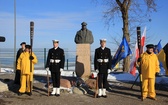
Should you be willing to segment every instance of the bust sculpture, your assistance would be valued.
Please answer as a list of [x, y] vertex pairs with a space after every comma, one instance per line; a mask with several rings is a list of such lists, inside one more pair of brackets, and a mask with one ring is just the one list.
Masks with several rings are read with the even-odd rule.
[[82, 22], [82, 24], [81, 22], [82, 28], [78, 31], [77, 32], [74, 40], [76, 44], [92, 44], [94, 40], [93, 37], [92, 32], [89, 30], [88, 30], [86, 26], [87, 26], [87, 23], [86, 22]]

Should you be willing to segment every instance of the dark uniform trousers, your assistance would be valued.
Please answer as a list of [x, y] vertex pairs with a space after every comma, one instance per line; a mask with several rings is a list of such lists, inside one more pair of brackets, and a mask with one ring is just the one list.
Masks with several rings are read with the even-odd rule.
[[[100, 47], [95, 50], [94, 63], [95, 70], [99, 70], [98, 77], [98, 85], [99, 89], [102, 88], [107, 88], [108, 84], [107, 79], [108, 73], [108, 69], [111, 69], [111, 59], [112, 61], [111, 53], [110, 49], [106, 47], [103, 49]], [[100, 59], [101, 61], [98, 60]]]
[[53, 84], [53, 87], [59, 88], [60, 86], [60, 73], [58, 72], [51, 72], [51, 76]]
[[63, 70], [64, 66], [65, 58], [64, 54], [64, 50], [58, 47], [57, 49], [53, 48], [49, 49], [47, 59], [46, 68], [49, 67], [49, 69], [51, 72], [51, 76], [53, 84], [53, 87], [59, 88], [60, 86], [60, 68], [62, 68]]
[[102, 74], [98, 73], [98, 85], [99, 89], [102, 88], [107, 88], [108, 84], [107, 79], [108, 74]]

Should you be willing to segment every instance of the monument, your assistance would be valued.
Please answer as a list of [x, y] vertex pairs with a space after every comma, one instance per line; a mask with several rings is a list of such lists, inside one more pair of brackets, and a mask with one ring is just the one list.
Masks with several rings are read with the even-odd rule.
[[75, 70], [77, 77], [82, 77], [80, 78], [86, 79], [90, 76], [91, 72], [91, 57], [90, 48], [90, 44], [92, 44], [94, 40], [93, 37], [92, 32], [89, 30], [88, 30], [86, 26], [87, 26], [87, 23], [86, 22], [82, 22], [81, 24], [82, 28], [78, 31], [77, 32], [74, 40], [76, 44], [76, 61]]

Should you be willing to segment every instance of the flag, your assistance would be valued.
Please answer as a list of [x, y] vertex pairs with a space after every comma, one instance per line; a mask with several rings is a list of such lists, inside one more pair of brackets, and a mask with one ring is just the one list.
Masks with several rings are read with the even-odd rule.
[[[135, 48], [132, 59], [131, 58], [130, 69], [129, 71], [131, 75], [132, 74], [134, 77], [136, 73], [136, 63], [139, 57], [139, 51], [137, 42], [136, 41]], [[146, 38], [146, 28], [145, 26], [143, 33], [141, 37], [141, 46], [140, 53], [141, 55], [144, 51], [145, 42]]]
[[161, 40], [160, 40], [157, 45], [156, 45], [154, 49], [154, 53], [157, 54], [161, 51], [162, 47], [161, 44]]
[[128, 55], [132, 54], [131, 50], [125, 37], [124, 37], [119, 47], [112, 60], [112, 68], [114, 68], [117, 63], [122, 59], [126, 58]]
[[159, 55], [157, 55], [159, 60], [162, 64], [166, 72], [166, 75], [168, 75], [168, 43], [162, 48], [164, 49], [160, 49], [162, 50], [157, 54]]
[[141, 48], [140, 53], [142, 54], [144, 51], [145, 42], [146, 38], [146, 28], [145, 26], [143, 33], [141, 37]]
[[136, 73], [136, 62], [139, 57], [139, 50], [137, 44], [137, 43], [136, 41], [135, 48], [131, 61], [130, 66], [130, 72], [129, 70], [130, 74], [132, 74], [134, 77]]
[[[157, 54], [162, 50], [161, 41], [161, 39], [156, 46], [155, 44], [154, 53]], [[165, 70], [163, 66], [162, 62], [159, 61], [160, 70], [160, 74], [163, 75], [165, 74]]]

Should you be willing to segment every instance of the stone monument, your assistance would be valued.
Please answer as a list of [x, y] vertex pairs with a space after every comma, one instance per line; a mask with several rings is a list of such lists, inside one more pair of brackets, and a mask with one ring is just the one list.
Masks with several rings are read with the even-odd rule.
[[74, 40], [76, 44], [76, 61], [75, 70], [77, 77], [80, 77], [84, 79], [90, 78], [89, 77], [91, 74], [91, 59], [90, 44], [92, 44], [94, 40], [93, 37], [92, 32], [86, 28], [87, 23], [86, 22], [82, 22], [82, 24], [81, 22], [82, 28], [78, 31], [77, 32]]
[[0, 92], [8, 91], [8, 85], [0, 81]]
[[90, 76], [91, 72], [91, 59], [90, 48], [90, 44], [77, 44], [76, 53], [76, 61], [75, 70], [77, 77], [86, 78], [88, 78]]

